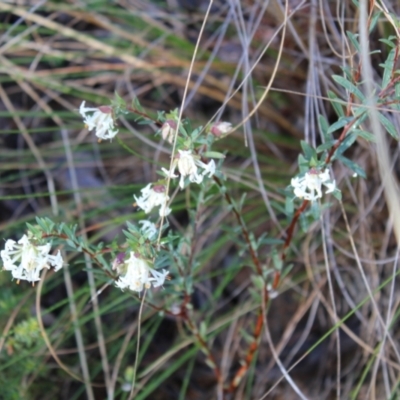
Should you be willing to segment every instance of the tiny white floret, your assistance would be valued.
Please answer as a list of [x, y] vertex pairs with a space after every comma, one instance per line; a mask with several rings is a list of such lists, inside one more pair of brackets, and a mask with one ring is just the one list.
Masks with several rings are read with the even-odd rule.
[[140, 292], [144, 289], [148, 289], [152, 287], [158, 287], [163, 285], [169, 273], [165, 269], [160, 272], [153, 269], [148, 265], [147, 261], [141, 258], [133, 252], [130, 252], [130, 258], [125, 262], [126, 273], [120, 277], [116, 282], [116, 286], [122, 289], [128, 289], [133, 291]]
[[322, 185], [326, 187], [327, 189], [325, 193], [329, 193], [333, 192], [336, 188], [335, 180], [330, 178], [329, 170], [327, 169], [320, 171], [315, 168], [311, 168], [302, 178], [296, 177], [291, 179], [291, 186], [293, 187], [295, 196], [302, 199], [313, 201], [322, 197]]
[[35, 282], [40, 280], [40, 273], [43, 268], [49, 269], [52, 265], [57, 272], [63, 265], [63, 260], [59, 250], [56, 255], [51, 255], [49, 254], [51, 247], [50, 242], [44, 245], [38, 246], [32, 243], [27, 235], [23, 235], [18, 243], [11, 239], [7, 240], [5, 244], [5, 249], [1, 251], [1, 256], [3, 263], [3, 269], [11, 271], [13, 278], [18, 280], [26, 280], [30, 282]]
[[112, 112], [112, 108], [109, 106], [102, 106], [94, 108], [89, 107], [85, 107], [85, 101], [83, 101], [80, 107], [79, 111], [82, 116], [84, 120], [84, 123], [89, 131], [95, 129], [95, 133], [97, 137], [101, 140], [105, 140], [114, 138], [118, 131], [114, 126], [114, 122]]
[[141, 190], [142, 195], [139, 198], [134, 196], [137, 206], [141, 208], [146, 214], [150, 213], [153, 208], [160, 206], [159, 212], [160, 216], [166, 216], [172, 211], [167, 205], [169, 200], [169, 196], [165, 193], [166, 189], [164, 185], [154, 185], [151, 183]]
[[200, 184], [203, 180], [207, 174], [210, 178], [215, 172], [216, 167], [214, 160], [210, 160], [207, 164], [201, 161], [199, 156], [193, 155], [191, 150], [178, 150], [179, 153], [176, 157], [172, 165], [172, 169], [170, 170], [163, 168], [162, 169], [166, 176], [173, 179], [179, 177], [175, 173], [175, 169], [177, 168], [180, 174], [180, 179], [179, 186], [184, 189], [184, 182], [186, 177], [188, 177], [190, 182], [194, 182]]

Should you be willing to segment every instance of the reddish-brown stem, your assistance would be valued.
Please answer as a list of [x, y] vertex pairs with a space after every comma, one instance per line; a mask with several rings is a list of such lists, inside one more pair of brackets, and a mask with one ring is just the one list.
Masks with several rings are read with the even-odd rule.
[[347, 124], [344, 127], [340, 136], [330, 150], [326, 158], [325, 163], [327, 165], [329, 164], [334, 154], [340, 145], [344, 140], [345, 139], [347, 134], [351, 128], [356, 122], [360, 117], [359, 115], [358, 117], [356, 117], [351, 121]]
[[281, 255], [281, 259], [285, 261], [286, 255], [286, 250], [290, 245], [293, 235], [294, 229], [300, 216], [302, 213], [307, 207], [309, 203], [309, 201], [308, 200], [304, 200], [302, 204], [297, 210], [293, 217], [291, 222], [286, 231], [286, 237]]
[[129, 107], [126, 107], [127, 110], [148, 120], [151, 121], [160, 127], [162, 126], [162, 122], [159, 121], [155, 119], [147, 114], [143, 112], [128, 106]]
[[[253, 339], [249, 347], [246, 355], [243, 361], [242, 365], [236, 373], [229, 386], [224, 390], [228, 393], [234, 392], [240, 383], [243, 377], [248, 370], [254, 358], [255, 353], [258, 348], [262, 331], [264, 318], [263, 315], [263, 309], [264, 308], [260, 307], [257, 318], [256, 323], [253, 334]], [[267, 292], [265, 290], [264, 295], [264, 299], [266, 305], [269, 299]]]

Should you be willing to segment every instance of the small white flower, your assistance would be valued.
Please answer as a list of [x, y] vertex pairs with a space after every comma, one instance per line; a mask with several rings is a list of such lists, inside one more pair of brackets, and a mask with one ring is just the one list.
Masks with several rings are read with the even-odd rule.
[[97, 131], [95, 133], [98, 138], [105, 140], [114, 138], [118, 131], [114, 126], [114, 122], [112, 114], [112, 108], [109, 106], [102, 106], [95, 108], [85, 107], [85, 101], [83, 101], [80, 107], [79, 111], [83, 118], [86, 126], [89, 131], [94, 129]]
[[134, 252], [130, 252], [130, 258], [125, 262], [126, 270], [125, 275], [119, 277], [119, 278], [116, 282], [116, 286], [122, 289], [128, 288], [133, 291], [141, 292], [144, 288], [148, 289], [152, 287], [158, 287], [163, 285], [168, 275], [168, 271], [164, 270], [161, 272], [155, 270], [149, 267], [148, 263], [144, 260], [136, 256]]
[[138, 222], [143, 226], [140, 229], [142, 234], [149, 239], [151, 239], [157, 236], [157, 228], [155, 224], [150, 221], [146, 220], [142, 220]]
[[150, 211], [155, 207], [161, 206], [159, 211], [160, 216], [167, 216], [172, 210], [166, 205], [169, 200], [169, 196], [165, 192], [166, 188], [162, 185], [154, 185], [153, 188], [151, 183], [141, 190], [142, 195], [138, 199], [135, 195], [134, 197], [138, 206], [139, 207], [144, 210], [146, 214], [152, 212]]
[[[180, 179], [179, 186], [184, 189], [184, 181], [187, 176], [190, 182], [201, 183], [206, 175], [210, 177], [215, 173], [215, 163], [213, 159], [207, 164], [203, 163], [198, 156], [193, 156], [191, 150], [178, 150], [179, 153], [173, 163], [172, 169], [169, 171], [162, 167], [162, 171], [166, 174], [167, 177], [174, 178], [179, 177], [175, 173], [175, 169], [178, 168], [180, 175]], [[199, 168], [203, 168], [203, 172], [199, 172]]]
[[210, 131], [213, 135], [217, 137], [226, 136], [232, 129], [232, 124], [228, 122], [224, 122], [220, 121], [215, 123], [211, 126]]
[[10, 239], [5, 242], [5, 249], [1, 251], [1, 257], [3, 261], [3, 269], [11, 271], [13, 278], [19, 280], [26, 280], [30, 282], [35, 282], [40, 280], [40, 273], [43, 268], [50, 269], [51, 264], [54, 267], [55, 271], [59, 270], [63, 265], [63, 260], [59, 250], [57, 255], [51, 255], [49, 254], [51, 246], [48, 242], [46, 245], [38, 246], [32, 244], [27, 236], [23, 234], [23, 236], [18, 242], [18, 243]]
[[317, 199], [322, 197], [322, 184], [327, 188], [326, 193], [331, 193], [336, 189], [336, 185], [335, 180], [331, 180], [328, 169], [323, 170], [325, 171], [320, 171], [315, 168], [311, 168], [302, 178], [296, 177], [291, 180], [291, 186], [293, 187], [295, 196], [302, 199], [313, 201]]
[[173, 143], [176, 132], [177, 124], [174, 120], [166, 120], [162, 126], [161, 131], [162, 138], [172, 144]]

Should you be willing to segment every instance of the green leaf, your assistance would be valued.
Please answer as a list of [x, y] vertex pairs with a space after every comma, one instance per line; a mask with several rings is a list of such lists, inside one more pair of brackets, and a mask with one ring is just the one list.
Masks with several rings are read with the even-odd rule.
[[341, 155], [339, 155], [336, 159], [341, 162], [347, 167], [353, 171], [358, 175], [366, 179], [366, 174], [364, 170], [357, 164], [355, 163], [351, 160]]
[[384, 71], [382, 79], [382, 89], [384, 89], [389, 85], [392, 75], [395, 59], [396, 48], [393, 48], [389, 53], [387, 58], [384, 64], [380, 64], [380, 66], [384, 68]]
[[369, 132], [358, 129], [353, 129], [352, 132], [356, 134], [359, 137], [361, 137], [366, 140], [371, 142], [375, 142], [376, 140], [374, 135]]
[[303, 232], [307, 233], [309, 229], [309, 225], [310, 225], [308, 220], [304, 213], [303, 212], [300, 216], [299, 220], [300, 226]]
[[328, 96], [330, 100], [330, 102], [335, 111], [338, 116], [338, 117], [342, 117], [345, 115], [344, 112], [341, 102], [342, 102], [336, 95], [334, 92], [330, 91], [328, 91]]
[[332, 140], [332, 135], [328, 134], [329, 124], [325, 117], [324, 116], [320, 114], [318, 117], [318, 120], [319, 128], [326, 142], [327, 141]]
[[382, 14], [382, 12], [380, 11], [375, 11], [373, 15], [370, 22], [369, 33], [371, 33], [374, 29], [378, 21]]
[[342, 199], [342, 192], [338, 189], [336, 188], [332, 193], [332, 194], [337, 200], [341, 201]]
[[333, 75], [332, 77], [336, 82], [342, 86], [351, 93], [361, 100], [365, 100], [365, 96], [363, 94], [355, 85], [345, 78], [339, 75]]
[[318, 201], [314, 201], [310, 203], [312, 204], [311, 205], [310, 210], [311, 214], [315, 221], [319, 219], [320, 219], [321, 213], [321, 209], [320, 205]]
[[329, 127], [328, 132], [328, 133], [332, 133], [342, 128], [348, 124], [349, 122], [353, 120], [353, 117], [343, 117], [341, 118]]
[[285, 207], [285, 211], [286, 215], [290, 216], [293, 215], [294, 211], [294, 199], [288, 196], [287, 198], [286, 196]]
[[135, 97], [134, 99], [133, 97], [132, 104], [132, 108], [138, 111], [143, 112], [143, 109], [137, 97]]
[[392, 35], [387, 38], [383, 38], [378, 40], [383, 43], [384, 43], [390, 47], [395, 49], [396, 45], [394, 41], [397, 39], [396, 36], [395, 36]]
[[399, 100], [400, 100], [400, 83], [396, 83], [398, 84], [395, 84], [395, 98]]
[[317, 147], [316, 151], [317, 151], [318, 154], [324, 151], [331, 149], [334, 144], [335, 144], [336, 140], [330, 140], [326, 142]]
[[350, 66], [341, 66], [341, 68], [346, 78], [351, 81], [352, 79], [352, 70]]
[[214, 151], [209, 151], [202, 153], [202, 155], [207, 158], [210, 158], [223, 159], [227, 157], [222, 153]]
[[385, 128], [388, 133], [395, 139], [398, 140], [399, 138], [398, 134], [396, 129], [390, 120], [382, 114], [378, 112], [378, 116], [380, 121]]
[[317, 154], [314, 148], [310, 146], [307, 142], [303, 141], [301, 141], [301, 146], [303, 150], [305, 157], [307, 160], [311, 160], [312, 158], [317, 159]]
[[273, 249], [272, 259], [275, 271], [276, 270], [281, 271], [283, 266], [283, 261], [280, 255], [276, 250], [277, 249]]
[[300, 172], [304, 172], [309, 170], [309, 164], [308, 160], [306, 160], [304, 156], [300, 153], [298, 157], [298, 163], [300, 171]]
[[343, 141], [339, 146], [335, 152], [336, 156], [340, 155], [346, 151], [356, 140], [357, 139], [357, 135], [352, 132], [348, 134], [347, 135]]
[[238, 205], [238, 209], [236, 209], [240, 212], [242, 211], [245, 200], [247, 196], [247, 192], [243, 193], [241, 197]]
[[348, 31], [346, 31], [346, 33], [349, 39], [353, 45], [357, 53], [361, 53], [358, 41], [358, 34], [353, 34], [352, 32]]

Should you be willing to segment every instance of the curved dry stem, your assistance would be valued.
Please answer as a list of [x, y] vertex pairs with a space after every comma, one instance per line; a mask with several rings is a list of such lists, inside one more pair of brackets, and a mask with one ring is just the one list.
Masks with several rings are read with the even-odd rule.
[[99, 385], [91, 383], [88, 379], [84, 379], [73, 372], [64, 364], [58, 356], [56, 351], [53, 347], [47, 334], [44, 326], [41, 314], [41, 294], [47, 272], [45, 268], [42, 274], [41, 279], [38, 284], [36, 292], [36, 300], [35, 304], [38, 323], [43, 339], [50, 353], [60, 368], [73, 378], [78, 381], [84, 383], [87, 388], [87, 393], [90, 398], [94, 399], [93, 393], [92, 386], [103, 387], [103, 385]]

